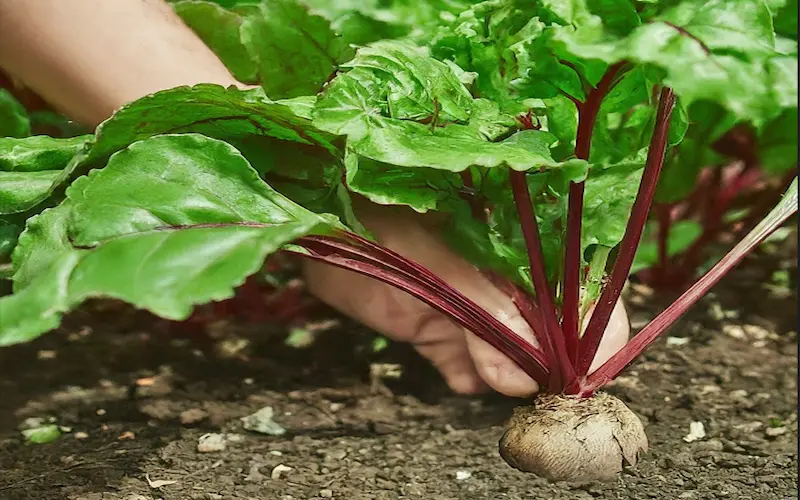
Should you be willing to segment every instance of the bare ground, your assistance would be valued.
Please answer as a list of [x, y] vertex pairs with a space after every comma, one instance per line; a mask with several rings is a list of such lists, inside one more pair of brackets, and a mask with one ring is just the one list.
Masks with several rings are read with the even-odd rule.
[[[555, 485], [507, 467], [496, 451], [504, 420], [518, 402], [497, 396], [461, 397], [451, 395], [437, 374], [405, 346], [395, 345], [374, 353], [372, 333], [345, 321], [319, 335], [308, 348], [286, 346], [286, 327], [225, 322], [213, 325], [211, 338], [178, 336], [166, 322], [115, 304], [94, 304], [69, 317], [61, 329], [28, 345], [0, 350], [0, 500], [303, 499], [318, 498], [363, 499], [719, 499], [744, 500], [797, 498], [797, 324], [795, 288], [769, 284], [777, 265], [764, 257], [746, 263], [653, 348], [608, 389], [643, 417], [652, 448], [636, 468], [627, 470], [614, 484]], [[70, 430], [50, 444], [26, 444], [18, 428], [29, 417], [51, 418]], [[275, 410], [274, 420], [288, 431], [279, 437], [244, 431], [241, 418], [267, 405]], [[664, 301], [635, 285], [628, 295], [634, 327], [640, 327]], [[228, 433], [225, 450], [200, 453], [198, 439], [206, 433]], [[376, 384], [369, 368], [386, 363], [400, 363], [403, 376]], [[690, 443], [685, 441], [691, 422], [702, 422], [706, 436]]]

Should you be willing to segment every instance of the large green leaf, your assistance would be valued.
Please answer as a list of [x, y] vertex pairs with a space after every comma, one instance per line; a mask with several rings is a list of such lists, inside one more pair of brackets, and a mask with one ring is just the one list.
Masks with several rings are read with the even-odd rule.
[[167, 226], [187, 226], [199, 224], [220, 224], [244, 222], [282, 224], [302, 218], [319, 219], [316, 215], [303, 209], [277, 193], [259, 178], [258, 174], [238, 151], [226, 143], [195, 134], [159, 136], [136, 143], [112, 156], [105, 168], [93, 171], [87, 176], [77, 180], [67, 189], [67, 198], [72, 202], [73, 212], [80, 215], [71, 221], [72, 241], [80, 246], [90, 246], [111, 237]]
[[241, 26], [241, 39], [250, 55], [256, 62], [262, 87], [271, 98], [276, 99], [314, 94], [320, 91], [323, 85], [336, 71], [339, 65], [352, 57], [352, 51], [342, 39], [334, 33], [326, 19], [310, 14], [305, 6], [293, 0], [264, 0], [258, 7], [258, 12], [246, 15]]
[[122, 300], [169, 319], [182, 320], [189, 316], [194, 305], [227, 299], [233, 296], [233, 288], [244, 283], [245, 279], [260, 270], [267, 256], [293, 240], [317, 229], [313, 221], [298, 221], [255, 227], [231, 225], [219, 227], [195, 227], [154, 231], [129, 235], [108, 241], [84, 255], [70, 277], [68, 293], [71, 306], [92, 297], [108, 297]]
[[12, 309], [26, 312], [12, 314], [0, 323], [0, 344], [12, 343], [41, 334], [57, 325], [59, 315], [90, 298], [116, 298], [174, 320], [187, 318], [195, 304], [231, 297], [233, 289], [261, 267], [266, 256], [301, 236], [326, 233], [338, 224], [333, 217], [317, 215], [289, 201], [264, 183], [240, 153], [226, 143], [194, 134], [158, 136], [135, 144], [113, 156], [106, 167], [79, 179], [67, 191], [67, 199], [60, 205], [30, 220], [14, 254], [15, 294], [0, 300], [0, 311]]
[[134, 142], [159, 134], [194, 132], [231, 142], [254, 136], [265, 136], [305, 144], [317, 144], [330, 149], [335, 149], [329, 142], [330, 136], [314, 129], [307, 120], [294, 114], [290, 107], [274, 102], [266, 97], [263, 90], [257, 89], [246, 91], [209, 84], [201, 84], [191, 87], [180, 87], [156, 93], [133, 102], [120, 110], [97, 128], [96, 143], [87, 162], [99, 161]]

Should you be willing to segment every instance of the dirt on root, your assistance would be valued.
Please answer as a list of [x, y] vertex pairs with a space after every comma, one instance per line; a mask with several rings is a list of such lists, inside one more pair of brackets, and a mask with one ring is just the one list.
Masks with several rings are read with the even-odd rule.
[[[797, 373], [796, 292], [772, 281], [776, 267], [768, 257], [748, 261], [608, 389], [643, 418], [650, 441], [650, 453], [610, 484], [556, 485], [512, 469], [498, 456], [497, 441], [516, 401], [494, 395], [461, 398], [450, 393], [438, 375], [406, 346], [392, 344], [376, 352], [373, 334], [344, 320], [318, 335], [309, 347], [293, 347], [285, 343], [286, 329], [273, 325], [215, 324], [210, 337], [180, 337], [166, 322], [115, 304], [94, 304], [70, 316], [61, 329], [30, 344], [0, 350], [0, 500], [49, 500], [352, 499], [718, 499], [745, 500], [797, 498]], [[627, 295], [634, 328], [641, 327], [664, 303], [648, 289], [633, 285]], [[50, 444], [27, 444], [19, 429], [29, 418], [53, 419], [65, 432]], [[286, 433], [274, 436], [245, 430], [241, 418], [269, 406]], [[400, 364], [400, 378], [378, 376], [391, 373], [393, 364]], [[214, 451], [198, 451], [198, 442], [202, 442]]]

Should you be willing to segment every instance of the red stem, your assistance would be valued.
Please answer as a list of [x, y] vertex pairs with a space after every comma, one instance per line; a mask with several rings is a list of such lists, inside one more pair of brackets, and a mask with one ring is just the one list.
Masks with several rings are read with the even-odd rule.
[[[363, 262], [336, 254], [337, 249], [330, 253], [325, 253], [324, 244], [317, 248], [314, 244], [306, 245], [301, 238], [298, 243], [306, 248], [309, 253], [300, 255], [311, 259], [320, 261], [376, 279], [406, 292], [444, 314], [488, 343], [502, 352], [540, 384], [545, 385], [548, 379], [548, 372], [537, 358], [541, 356], [533, 346], [502, 324], [503, 331], [493, 330], [494, 326], [478, 321], [469, 314], [458, 308], [444, 298], [441, 290], [433, 288], [425, 283], [395, 272], [390, 268], [370, 262]], [[470, 312], [474, 314], [483, 309], [462, 296], [465, 303], [470, 303]], [[322, 238], [315, 243], [325, 243]], [[456, 295], [460, 295], [457, 291], [452, 290]]]
[[613, 379], [629, 365], [666, 330], [672, 325], [710, 289], [714, 286], [729, 272], [743, 260], [746, 255], [759, 245], [797, 211], [797, 191], [795, 190], [792, 198], [776, 210], [773, 216], [763, 219], [761, 223], [720, 260], [717, 264], [688, 290], [637, 334], [630, 342], [587, 378], [579, 394], [584, 396], [589, 395]]
[[344, 235], [368, 248], [361, 248], [346, 241], [328, 237], [311, 236], [300, 239], [298, 243], [309, 249], [317, 252], [324, 251], [379, 267], [413, 282], [417, 282], [431, 289], [436, 290], [436, 294], [446, 301], [454, 308], [475, 319], [477, 323], [485, 325], [506, 335], [513, 332], [483, 309], [470, 302], [453, 288], [442, 281], [425, 268], [355, 234], [345, 233]]
[[585, 182], [575, 183], [571, 181], [569, 190], [565, 252], [562, 316], [562, 321], [561, 325], [567, 350], [571, 365], [575, 366], [579, 350], [580, 294], [581, 272], [581, 248], [583, 205]]
[[661, 92], [655, 125], [642, 178], [615, 264], [608, 283], [602, 292], [595, 310], [591, 316], [585, 333], [580, 342], [577, 370], [579, 375], [587, 375], [614, 308], [618, 301], [625, 283], [628, 277], [643, 230], [646, 223], [664, 161], [671, 115], [675, 104], [675, 96], [670, 88], [664, 87]]
[[520, 222], [528, 253], [530, 268], [537, 300], [541, 307], [544, 318], [545, 331], [542, 336], [545, 353], [560, 369], [560, 378], [559, 370], [553, 369], [551, 373], [551, 387], [558, 387], [559, 391], [575, 380], [575, 374], [574, 367], [570, 361], [563, 334], [558, 323], [553, 295], [546, 274], [539, 230], [534, 208], [528, 187], [525, 173], [511, 170], [509, 175], [513, 194]]
[[[583, 206], [585, 183], [570, 182], [569, 190], [564, 265], [562, 320], [561, 326], [570, 362], [574, 366], [578, 357], [579, 347], [580, 316], [581, 246]], [[596, 87], [589, 92], [585, 102], [577, 104], [578, 114], [578, 125], [575, 152], [576, 157], [588, 161], [590, 156], [592, 136], [603, 99], [611, 89], [620, 71], [627, 62], [622, 61], [608, 68]]]

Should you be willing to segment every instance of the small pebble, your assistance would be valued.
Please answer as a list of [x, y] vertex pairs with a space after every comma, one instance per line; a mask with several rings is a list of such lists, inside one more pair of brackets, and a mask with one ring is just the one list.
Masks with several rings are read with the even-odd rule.
[[702, 439], [706, 437], [706, 433], [705, 428], [703, 423], [698, 421], [690, 422], [689, 432], [683, 439], [685, 442], [690, 443]]
[[319, 496], [323, 498], [331, 498], [333, 497], [333, 493], [332, 490], [328, 489], [323, 489], [319, 491]]
[[270, 476], [272, 480], [278, 480], [284, 472], [292, 471], [292, 467], [287, 466], [283, 464], [280, 464], [272, 469]]
[[276, 436], [284, 435], [286, 431], [283, 427], [273, 420], [274, 414], [273, 408], [269, 406], [265, 406], [255, 413], [240, 419], [243, 423], [246, 430]]
[[669, 346], [681, 346], [685, 345], [690, 342], [690, 338], [686, 337], [668, 337], [665, 343]]
[[201, 453], [209, 453], [222, 451], [226, 449], [227, 440], [224, 435], [215, 433], [210, 433], [200, 436], [198, 444], [197, 451]]
[[783, 427], [769, 427], [765, 429], [765, 434], [770, 437], [776, 437], [784, 434], [789, 431], [788, 430], [787, 428], [782, 426]]
[[89, 437], [88, 433], [80, 431], [74, 434], [74, 438], [80, 440], [86, 439]]
[[471, 478], [472, 477], [472, 473], [470, 471], [466, 470], [460, 470], [456, 472], [456, 479], [459, 481], [463, 481]]

